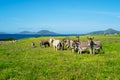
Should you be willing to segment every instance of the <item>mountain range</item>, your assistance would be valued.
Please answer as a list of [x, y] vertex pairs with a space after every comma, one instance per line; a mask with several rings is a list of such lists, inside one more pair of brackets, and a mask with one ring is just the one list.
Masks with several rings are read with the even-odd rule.
[[96, 31], [94, 31], [86, 34], [120, 34], [120, 31], [115, 30], [115, 29], [110, 28], [106, 30]]
[[8, 33], [2, 32], [0, 32], [0, 34], [6, 34]]
[[59, 34], [51, 31], [45, 30], [41, 30], [37, 32], [24, 31], [23, 31], [17, 34]]
[[[50, 35], [48, 34], [52, 35], [51, 34], [53, 35], [56, 34], [60, 34], [58, 33], [47, 30], [41, 30], [37, 32], [25, 31], [23, 31], [16, 34], [38, 34], [47, 35], [45, 34]], [[120, 34], [120, 31], [115, 30], [115, 29], [110, 28], [106, 30], [94, 31], [86, 34]], [[0, 32], [0, 34], [8, 34], [10, 33]]]
[[[120, 31], [115, 30], [115, 29], [110, 28], [106, 30], [94, 31], [86, 34], [117, 34], [115, 33], [119, 34], [120, 32]], [[37, 32], [24, 31], [20, 32], [20, 34], [59, 34], [57, 33], [46, 30], [42, 30]]]

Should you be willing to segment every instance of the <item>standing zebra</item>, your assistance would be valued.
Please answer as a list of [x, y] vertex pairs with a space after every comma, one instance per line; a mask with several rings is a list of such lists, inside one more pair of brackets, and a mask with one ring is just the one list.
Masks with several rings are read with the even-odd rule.
[[95, 54], [96, 49], [97, 50], [99, 54], [101, 50], [104, 52], [102, 48], [102, 44], [101, 41], [93, 41], [94, 37], [92, 38], [88, 38], [89, 46], [90, 49], [90, 53]]

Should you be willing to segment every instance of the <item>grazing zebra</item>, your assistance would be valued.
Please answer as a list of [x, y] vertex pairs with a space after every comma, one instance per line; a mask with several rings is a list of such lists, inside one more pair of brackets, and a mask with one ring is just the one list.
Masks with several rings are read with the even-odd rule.
[[42, 47], [44, 45], [46, 48], [47, 46], [50, 47], [50, 45], [49, 41], [45, 40], [41, 40], [40, 43], [40, 47]]
[[73, 53], [74, 51], [75, 53], [76, 47], [77, 40], [70, 40], [69, 38], [65, 38], [64, 37], [63, 42], [65, 42], [65, 46], [67, 50], [68, 49], [71, 48]]

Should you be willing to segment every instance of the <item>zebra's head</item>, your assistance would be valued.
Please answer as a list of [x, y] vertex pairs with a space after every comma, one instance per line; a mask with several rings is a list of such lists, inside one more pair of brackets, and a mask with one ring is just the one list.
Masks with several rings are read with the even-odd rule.
[[50, 41], [48, 42], [53, 43], [54, 39], [55, 38], [50, 38]]
[[88, 41], [88, 46], [92, 48], [93, 48], [94, 44], [95, 46], [94, 40], [93, 42], [94, 36], [93, 38], [89, 37], [87, 37]]

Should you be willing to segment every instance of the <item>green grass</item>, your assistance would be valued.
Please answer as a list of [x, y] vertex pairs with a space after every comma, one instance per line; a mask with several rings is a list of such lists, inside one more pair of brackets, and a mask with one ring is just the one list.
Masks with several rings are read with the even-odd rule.
[[[120, 80], [120, 36], [116, 35], [110, 35], [106, 36], [102, 35], [88, 35], [86, 36], [80, 36], [80, 40], [82, 41], [86, 41], [87, 40], [86, 38], [87, 36], [91, 36], [95, 38], [95, 40], [101, 40], [103, 44], [103, 48], [105, 52], [106, 53], [102, 54], [91, 55], [87, 53], [82, 54], [72, 53], [71, 50], [58, 51], [54, 51], [53, 47], [52, 46], [49, 48], [40, 48], [39, 46], [39, 42], [42, 38], [43, 39], [49, 40], [49, 37], [30, 38], [26, 39], [22, 39], [15, 43], [7, 44], [0, 45], [0, 80]], [[33, 40], [36, 44], [36, 48], [31, 48], [31, 43]], [[65, 37], [54, 37], [57, 39], [62, 39]], [[75, 36], [71, 36], [70, 38], [75, 40]]]

